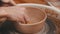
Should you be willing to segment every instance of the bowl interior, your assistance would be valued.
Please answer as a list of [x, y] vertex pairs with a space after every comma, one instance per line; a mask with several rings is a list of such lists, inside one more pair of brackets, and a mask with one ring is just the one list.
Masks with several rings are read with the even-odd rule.
[[43, 12], [43, 10], [38, 8], [30, 7], [26, 7], [26, 9], [27, 9], [25, 13], [26, 13], [26, 18], [28, 21], [27, 22], [28, 24], [37, 23], [43, 20], [44, 18], [45, 20], [46, 14], [45, 16], [45, 12]]

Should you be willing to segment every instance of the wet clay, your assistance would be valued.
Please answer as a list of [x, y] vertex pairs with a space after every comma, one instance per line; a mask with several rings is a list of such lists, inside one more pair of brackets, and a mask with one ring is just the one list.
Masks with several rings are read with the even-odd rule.
[[44, 4], [48, 4], [43, 0], [13, 0], [16, 1], [14, 2], [18, 4], [21, 3], [35, 3]]

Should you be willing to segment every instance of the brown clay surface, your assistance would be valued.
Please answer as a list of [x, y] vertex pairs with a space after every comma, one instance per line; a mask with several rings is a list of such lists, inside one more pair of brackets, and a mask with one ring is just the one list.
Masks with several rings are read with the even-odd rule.
[[44, 4], [48, 4], [43, 0], [14, 0], [17, 4], [20, 3], [35, 3]]

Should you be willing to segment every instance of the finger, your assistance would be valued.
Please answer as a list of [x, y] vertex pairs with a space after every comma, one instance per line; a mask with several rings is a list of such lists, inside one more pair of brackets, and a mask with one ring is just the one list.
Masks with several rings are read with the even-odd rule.
[[12, 0], [10, 0], [10, 3], [14, 5], [16, 5], [16, 3]]
[[14, 16], [13, 14], [13, 16], [11, 15], [8, 19], [8, 20], [17, 22], [24, 23], [25, 23], [25, 21], [23, 15], [18, 16]]
[[19, 18], [18, 16], [18, 21], [16, 21], [23, 24], [27, 24], [25, 23], [27, 22], [24, 16], [20, 16]]
[[32, 23], [30, 17], [29, 16], [25, 14], [24, 17], [25, 15], [24, 19], [25, 17], [26, 24], [31, 24]]
[[4, 22], [5, 22], [7, 18], [0, 18], [0, 28], [1, 26]]
[[7, 18], [0, 18], [0, 23], [1, 23], [5, 22]]

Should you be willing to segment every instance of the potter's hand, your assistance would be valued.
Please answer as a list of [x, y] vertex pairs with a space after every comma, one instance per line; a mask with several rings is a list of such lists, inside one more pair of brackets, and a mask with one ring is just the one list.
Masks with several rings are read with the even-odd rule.
[[8, 19], [7, 17], [7, 19], [11, 21], [14, 21], [20, 23], [26, 23], [28, 19], [28, 17], [26, 13], [26, 10], [28, 10], [24, 7], [15, 6], [11, 7], [3, 7], [0, 9], [4, 9], [7, 14]]
[[16, 6], [18, 7], [14, 6], [16, 7], [9, 7], [6, 9], [5, 9], [8, 14], [9, 18], [8, 17], [9, 20], [18, 22], [25, 23], [25, 18], [24, 17], [25, 13], [23, 12], [25, 12], [25, 8], [24, 7], [20, 7]]

